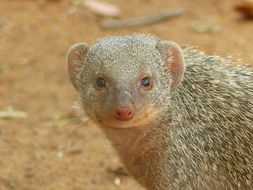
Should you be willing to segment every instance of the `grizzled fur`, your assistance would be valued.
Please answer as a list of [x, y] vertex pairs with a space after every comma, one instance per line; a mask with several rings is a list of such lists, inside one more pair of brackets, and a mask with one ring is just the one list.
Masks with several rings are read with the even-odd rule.
[[[119, 36], [100, 39], [94, 46], [89, 49], [77, 78], [76, 84], [78, 84], [84, 109], [93, 121], [97, 123], [104, 131], [115, 147], [129, 172], [133, 177], [149, 190], [248, 190], [253, 189], [253, 66], [237, 66], [230, 64], [231, 60], [221, 58], [217, 56], [209, 56], [198, 51], [188, 48], [181, 51], [185, 61], [185, 67], [184, 78], [176, 88], [170, 88], [172, 77], [169, 69], [164, 65], [164, 61], [156, 46], [160, 40], [151, 36], [141, 35], [133, 35], [131, 36]], [[109, 122], [103, 119], [99, 113], [110, 113], [117, 97], [117, 89], [123, 89], [134, 94], [133, 99], [136, 109], [136, 117], [130, 125], [137, 123], [135, 128], [114, 128], [106, 126]], [[144, 93], [139, 91], [135, 86], [142, 73], [149, 73], [153, 79], [153, 89]], [[93, 89], [95, 76], [101, 74], [106, 77], [110, 78], [113, 87], [103, 92]]]
[[[114, 81], [116, 88], [124, 89], [134, 91], [138, 100], [136, 100], [137, 114], [139, 109], [143, 109], [143, 105], [154, 108], [159, 104], [162, 109], [162, 106], [170, 93], [162, 90], [165, 88], [169, 90], [170, 78], [168, 74], [164, 75], [164, 69], [166, 69], [163, 65], [162, 59], [158, 51], [150, 53], [150, 48], [155, 49], [157, 40], [152, 37], [135, 35], [137, 36], [127, 36], [123, 38], [117, 37], [112, 37], [100, 40], [91, 47], [87, 54], [86, 61], [81, 72], [80, 82], [79, 82], [82, 93], [81, 92], [83, 106], [92, 106], [87, 111], [95, 111], [91, 108], [102, 109], [111, 112], [113, 103], [112, 102], [116, 100], [115, 88], [111, 89], [115, 91], [109, 91], [101, 98], [101, 93], [94, 89], [93, 84], [96, 78], [96, 74], [101, 73], [105, 76], [107, 76]], [[142, 76], [142, 73], [152, 73], [156, 84], [153, 91], [145, 94], [138, 97], [138, 93], [135, 89], [131, 89], [131, 85], [135, 82], [135, 80]], [[164, 95], [160, 96], [162, 92]]]

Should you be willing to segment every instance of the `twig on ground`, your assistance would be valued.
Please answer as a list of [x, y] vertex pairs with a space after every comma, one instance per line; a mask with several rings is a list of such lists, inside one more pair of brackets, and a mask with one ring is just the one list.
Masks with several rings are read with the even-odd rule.
[[161, 12], [147, 17], [135, 18], [127, 20], [120, 20], [116, 21], [106, 22], [102, 24], [102, 27], [106, 29], [110, 28], [123, 27], [130, 27], [140, 25], [149, 24], [172, 18], [181, 14], [182, 14], [183, 10], [182, 8], [178, 7], [179, 8], [175, 8], [167, 10]]
[[17, 111], [0, 111], [0, 119], [9, 119], [16, 118], [23, 119], [27, 118], [27, 114], [25, 112]]

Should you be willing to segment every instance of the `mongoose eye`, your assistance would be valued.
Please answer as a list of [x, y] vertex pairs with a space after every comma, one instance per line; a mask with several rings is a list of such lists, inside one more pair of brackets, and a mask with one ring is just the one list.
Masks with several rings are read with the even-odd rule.
[[150, 77], [144, 77], [141, 81], [141, 85], [140, 83], [141, 88], [143, 88], [145, 90], [150, 90], [152, 86], [151, 84], [151, 80]]
[[98, 77], [96, 81], [96, 85], [98, 89], [101, 89], [106, 87], [106, 83], [105, 79], [101, 78], [103, 77]]

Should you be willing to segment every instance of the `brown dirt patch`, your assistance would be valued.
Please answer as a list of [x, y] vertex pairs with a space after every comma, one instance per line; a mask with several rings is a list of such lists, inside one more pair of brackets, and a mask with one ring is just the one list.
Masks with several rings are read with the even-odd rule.
[[[238, 0], [215, 0], [211, 1], [193, 0], [175, 0], [167, 1], [143, 0], [113, 1], [123, 12], [122, 18], [134, 17], [153, 14], [166, 8], [177, 6], [185, 7], [185, 13], [177, 18], [147, 26], [120, 29], [102, 30], [98, 25], [103, 19], [83, 7], [79, 7], [77, 12], [65, 15], [70, 9], [70, 1], [65, 0], [49, 1], [1, 0], [0, 6], [0, 110], [4, 110], [9, 106], [28, 113], [28, 119], [20, 119], [0, 120], [0, 190], [14, 189], [23, 190], [92, 190], [101, 189], [112, 190], [143, 189], [129, 177], [120, 177], [121, 185], [115, 185], [114, 181], [118, 176], [108, 172], [108, 168], [115, 168], [119, 166], [120, 162], [117, 156], [99, 129], [89, 123], [69, 122], [77, 116], [73, 112], [72, 106], [79, 97], [70, 84], [66, 71], [65, 55], [68, 48], [74, 43], [84, 41], [91, 43], [97, 38], [108, 35], [119, 35], [135, 33], [149, 33], [183, 44], [198, 46], [200, 50], [213, 54], [224, 55], [233, 55], [237, 58], [241, 58], [244, 63], [252, 63], [253, 58], [252, 49], [253, 40], [252, 35], [252, 27], [253, 21], [242, 21], [232, 7]], [[208, 32], [196, 32], [195, 29], [207, 23], [218, 25], [222, 30], [216, 33]]]

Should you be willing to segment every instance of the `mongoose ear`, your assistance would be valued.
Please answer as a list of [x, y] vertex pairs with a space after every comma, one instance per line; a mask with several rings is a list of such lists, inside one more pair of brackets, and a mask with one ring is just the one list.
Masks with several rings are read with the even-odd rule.
[[74, 86], [77, 90], [79, 90], [78, 79], [80, 76], [81, 67], [84, 63], [86, 54], [87, 54], [89, 48], [87, 43], [82, 42], [84, 43], [79, 43], [75, 44], [69, 48], [67, 55], [68, 71], [71, 81]]
[[184, 63], [184, 59], [183, 55], [182, 50], [176, 43], [168, 41], [159, 41], [157, 45], [157, 48], [162, 56], [163, 59], [165, 64], [169, 69], [170, 73], [171, 71], [172, 79], [172, 85], [171, 83], [172, 88], [176, 88], [180, 83], [182, 80], [184, 73], [185, 68]]

